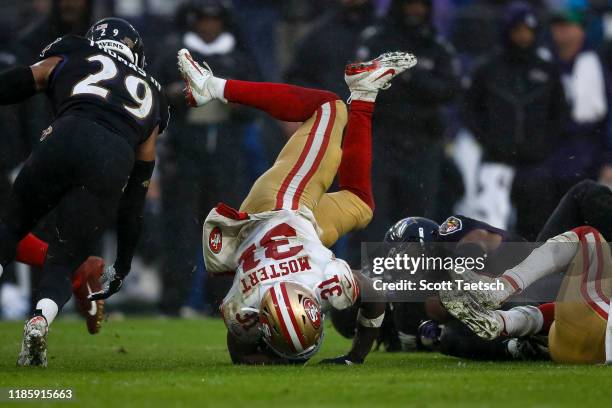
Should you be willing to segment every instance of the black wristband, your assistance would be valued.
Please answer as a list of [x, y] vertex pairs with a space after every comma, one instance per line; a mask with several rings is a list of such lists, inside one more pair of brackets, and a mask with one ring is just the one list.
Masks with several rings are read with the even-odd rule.
[[25, 101], [36, 93], [36, 85], [33, 73], [29, 66], [17, 66], [0, 72], [0, 105], [16, 104]]

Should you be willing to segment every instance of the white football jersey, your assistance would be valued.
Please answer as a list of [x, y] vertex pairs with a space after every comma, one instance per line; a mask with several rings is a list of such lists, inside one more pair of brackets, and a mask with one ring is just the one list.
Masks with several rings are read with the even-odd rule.
[[256, 342], [261, 336], [258, 325], [258, 313], [261, 300], [267, 289], [280, 281], [290, 281], [298, 283], [311, 290], [319, 301], [324, 312], [330, 308], [343, 309], [351, 306], [359, 295], [359, 290], [349, 264], [336, 258], [332, 252], [324, 246], [318, 236], [314, 216], [307, 208], [298, 211], [280, 210], [246, 216], [242, 213], [239, 217], [217, 209], [210, 212], [204, 230], [204, 249], [207, 268], [212, 267], [214, 272], [226, 271], [233, 266], [235, 273], [232, 287], [222, 303], [221, 312], [228, 329], [244, 342]]

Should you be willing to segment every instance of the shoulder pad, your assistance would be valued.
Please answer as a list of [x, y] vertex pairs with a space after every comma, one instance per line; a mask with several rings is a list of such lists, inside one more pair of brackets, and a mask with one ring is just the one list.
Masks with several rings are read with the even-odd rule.
[[67, 54], [74, 51], [85, 44], [91, 44], [90, 40], [86, 39], [86, 38], [73, 35], [70, 35], [58, 38], [43, 49], [39, 56], [40, 60], [48, 58], [52, 56], [58, 56]]

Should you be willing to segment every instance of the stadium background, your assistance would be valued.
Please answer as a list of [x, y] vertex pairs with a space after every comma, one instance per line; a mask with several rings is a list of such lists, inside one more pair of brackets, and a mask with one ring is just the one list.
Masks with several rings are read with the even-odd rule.
[[[144, 35], [148, 69], [166, 88], [172, 105], [171, 127], [161, 139], [155, 179], [149, 194], [146, 212], [146, 229], [135, 264], [123, 291], [108, 301], [109, 313], [157, 313], [170, 316], [195, 317], [216, 314], [216, 306], [230, 282], [207, 279], [201, 256], [201, 223], [209, 210], [221, 200], [237, 207], [254, 179], [268, 167], [295, 124], [279, 123], [254, 111], [219, 104], [188, 112], [184, 106], [174, 58], [176, 50], [185, 46], [204, 56], [218, 75], [239, 79], [281, 81], [327, 89], [346, 97], [341, 69], [346, 62], [378, 53], [383, 48], [412, 50], [412, 40], [418, 41], [422, 67], [380, 97], [375, 119], [374, 186], [378, 209], [372, 225], [365, 231], [342, 240], [335, 248], [336, 254], [359, 267], [359, 241], [379, 241], [392, 221], [410, 215], [428, 216], [439, 222], [455, 211], [533, 239], [565, 190], [579, 179], [591, 178], [612, 186], [612, 128], [609, 119], [612, 84], [612, 3], [604, 0], [546, 0], [528, 2], [538, 18], [537, 43], [524, 62], [514, 53], [508, 32], [525, 19], [525, 7], [505, 1], [433, 0], [431, 21], [417, 30], [407, 28], [396, 7], [403, 0], [278, 0], [190, 1], [154, 0], [3, 0], [0, 4], [0, 68], [16, 63], [31, 64], [45, 44], [66, 33], [83, 34], [95, 18], [114, 15], [128, 19]], [[500, 59], [512, 75], [498, 87], [517, 90], [526, 83], [510, 80], [540, 73], [534, 62], [541, 57], [558, 71], [562, 93], [521, 105], [520, 94], [512, 107], [493, 116], [473, 103], [486, 72], [478, 68], [498, 51], [520, 59]], [[51, 114], [42, 95], [20, 106], [0, 107], [0, 204], [3, 200], [20, 164], [37, 143], [41, 131], [49, 125]], [[0, 279], [0, 307], [2, 319], [22, 319], [30, 310], [30, 289], [36, 286], [36, 274], [17, 264]], [[578, 81], [574, 71], [580, 58], [588, 58], [587, 75], [602, 81]], [[113, 233], [108, 233], [98, 252], [108, 261], [113, 260]], [[52, 232], [52, 215], [36, 231], [43, 237]], [[535, 125], [528, 121], [546, 117]]]

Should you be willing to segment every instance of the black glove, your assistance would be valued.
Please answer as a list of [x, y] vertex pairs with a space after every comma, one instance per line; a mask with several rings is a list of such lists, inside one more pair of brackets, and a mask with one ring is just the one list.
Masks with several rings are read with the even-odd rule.
[[362, 359], [358, 359], [349, 357], [349, 355], [345, 355], [334, 358], [326, 359], [322, 360], [319, 364], [330, 365], [352, 365], [361, 364], [365, 361]]
[[123, 280], [117, 272], [114, 266], [109, 266], [104, 272], [100, 278], [100, 282], [102, 286], [102, 290], [94, 293], [88, 296], [88, 300], [93, 301], [102, 300], [106, 299], [120, 290]]

